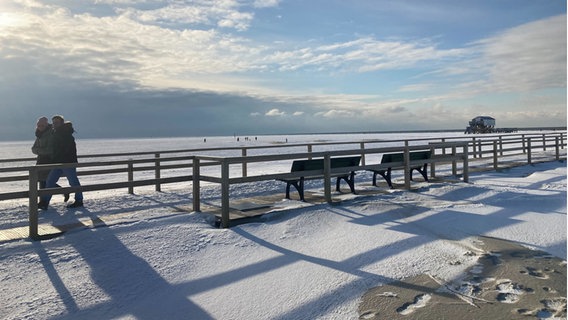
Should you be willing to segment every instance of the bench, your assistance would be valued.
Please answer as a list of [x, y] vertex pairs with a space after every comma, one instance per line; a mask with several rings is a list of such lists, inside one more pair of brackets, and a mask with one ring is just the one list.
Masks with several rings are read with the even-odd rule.
[[[393, 189], [391, 174], [392, 169], [402, 169], [405, 167], [401, 165], [394, 167], [388, 167], [385, 171], [385, 169], [378, 170], [370, 169], [366, 169], [373, 172], [373, 185], [377, 186], [376, 179], [377, 175], [381, 175], [386, 181], [389, 187]], [[383, 154], [381, 161], [381, 164], [394, 163], [404, 162], [404, 153], [396, 153], [394, 154]], [[418, 161], [423, 160], [428, 161], [431, 157], [431, 151], [419, 151], [415, 152], [409, 152], [410, 161]], [[412, 174], [414, 170], [420, 172], [426, 181], [428, 181], [427, 172], [427, 168], [428, 162], [423, 162], [423, 164], [412, 166], [410, 168], [410, 180], [412, 180]]]
[[[315, 174], [317, 175], [302, 176], [298, 178], [278, 179], [287, 183], [286, 190], [286, 199], [290, 199], [290, 186], [294, 186], [298, 192], [301, 201], [305, 201], [304, 196], [304, 180], [322, 179], [325, 176], [322, 174]], [[324, 159], [311, 159], [309, 160], [296, 160], [292, 162], [291, 173], [297, 172], [320, 170], [324, 170]], [[330, 165], [331, 169], [355, 167], [359, 165], [362, 156], [354, 156], [350, 157], [330, 158]], [[332, 173], [331, 176], [337, 178], [336, 183], [336, 190], [340, 192], [340, 181], [343, 180], [348, 184], [352, 193], [355, 193], [354, 182], [355, 170], [351, 170], [343, 173]]]

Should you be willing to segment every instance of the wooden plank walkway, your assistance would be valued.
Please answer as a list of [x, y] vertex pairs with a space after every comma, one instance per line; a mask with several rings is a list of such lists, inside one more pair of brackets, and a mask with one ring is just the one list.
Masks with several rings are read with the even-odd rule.
[[[306, 190], [305, 195], [306, 202], [299, 201], [297, 193], [291, 192], [292, 201], [285, 199], [285, 194], [283, 189], [282, 192], [270, 195], [236, 199], [232, 199], [230, 205], [230, 214], [231, 226], [249, 222], [271, 212], [284, 211], [304, 207], [319, 205], [326, 203], [323, 190]], [[132, 212], [122, 214], [118, 213], [80, 219], [72, 223], [51, 225], [43, 223], [39, 224], [39, 231], [40, 239], [50, 239], [71, 231], [109, 226], [137, 221], [137, 219], [132, 217]], [[388, 194], [390, 189], [385, 184], [381, 183], [380, 187], [375, 187], [368, 183], [362, 183], [356, 186], [357, 194], [351, 194], [346, 186], [342, 186], [342, 193], [332, 193], [332, 204], [339, 205], [344, 201], [366, 196], [375, 196], [381, 194]], [[12, 241], [29, 238], [29, 226], [11, 227], [0, 230], [0, 242]], [[202, 213], [214, 215], [218, 222], [221, 218], [221, 202], [210, 202], [204, 201], [201, 207]], [[178, 211], [166, 216], [168, 217], [192, 213], [192, 206], [190, 202], [187, 205], [177, 206]], [[416, 182], [414, 188], [423, 187], [425, 182]], [[395, 184], [395, 188], [403, 190], [404, 184]], [[432, 182], [441, 181], [435, 178]], [[160, 216], [155, 219], [165, 216]]]
[[[231, 226], [253, 221], [268, 213], [295, 209], [299, 207], [313, 206], [326, 203], [323, 190], [305, 190], [305, 202], [300, 202], [297, 193], [294, 189], [291, 193], [292, 200], [285, 200], [284, 187], [282, 192], [266, 196], [258, 196], [249, 198], [231, 199], [230, 204], [230, 210], [229, 214]], [[134, 218], [124, 218], [132, 213], [119, 214], [120, 213], [81, 219], [72, 223], [57, 225], [40, 224], [38, 228], [40, 239], [48, 239], [56, 237], [68, 232], [83, 229], [95, 228], [138, 221]], [[344, 201], [367, 196], [373, 196], [390, 193], [392, 189], [389, 189], [385, 182], [381, 180], [377, 188], [369, 182], [356, 183], [356, 194], [351, 194], [346, 186], [342, 183], [342, 193], [332, 192], [332, 205], [339, 205]], [[27, 225], [13, 228], [0, 229], [0, 242], [19, 240], [29, 238], [29, 230]], [[221, 206], [220, 201], [214, 202], [201, 201], [201, 212], [215, 216], [218, 224], [221, 219]], [[154, 217], [156, 219], [192, 213], [192, 203], [182, 206], [177, 206], [178, 211], [170, 215]], [[460, 181], [451, 177], [429, 178], [430, 183], [455, 183]], [[412, 183], [411, 190], [417, 190], [429, 184], [416, 177], [415, 181]], [[404, 183], [400, 181], [393, 181], [394, 190], [404, 190]], [[492, 171], [495, 169], [488, 167], [477, 167], [471, 171]], [[506, 168], [523, 165], [527, 163], [509, 163]], [[295, 205], [288, 203], [284, 205], [283, 201], [295, 201]]]

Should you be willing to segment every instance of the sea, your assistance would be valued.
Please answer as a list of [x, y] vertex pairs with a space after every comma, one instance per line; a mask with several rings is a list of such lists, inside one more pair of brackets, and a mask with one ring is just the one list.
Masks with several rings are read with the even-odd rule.
[[[157, 138], [141, 138], [91, 139], [83, 139], [76, 136], [77, 151], [79, 155], [109, 154], [139, 152], [150, 152], [197, 149], [245, 147], [270, 146], [278, 145], [283, 146], [296, 144], [338, 142], [360, 142], [374, 140], [394, 140], [453, 137], [467, 137], [461, 132], [391, 132], [389, 133], [310, 134], [268, 135], [240, 136], [181, 137]], [[0, 142], [0, 160], [34, 158], [31, 150], [34, 140], [20, 141]]]

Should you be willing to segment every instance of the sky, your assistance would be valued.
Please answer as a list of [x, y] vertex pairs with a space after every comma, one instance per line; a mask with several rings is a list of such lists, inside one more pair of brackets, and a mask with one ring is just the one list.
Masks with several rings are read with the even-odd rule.
[[60, 114], [73, 123], [79, 138], [151, 137], [413, 130], [465, 129], [468, 121], [480, 114], [496, 117], [497, 127], [533, 127], [566, 126], [566, 0], [441, 1], [403, 0], [399, 1], [279, 0], [164, 1], [142, 0], [75, 0], [59, 1], [3, 0], [0, 4], [0, 140], [33, 139], [33, 129], [38, 116]]

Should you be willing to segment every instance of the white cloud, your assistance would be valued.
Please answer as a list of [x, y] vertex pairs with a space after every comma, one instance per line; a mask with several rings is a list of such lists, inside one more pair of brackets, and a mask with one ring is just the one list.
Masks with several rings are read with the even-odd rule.
[[300, 116], [304, 115], [304, 112], [301, 111], [297, 111], [293, 113], [293, 116]]
[[265, 114], [265, 115], [270, 117], [285, 116], [286, 114], [285, 112], [278, 110], [280, 109], [274, 108], [276, 109], [272, 109]]
[[430, 90], [433, 88], [433, 84], [429, 83], [422, 83], [418, 84], [413, 84], [407, 85], [400, 87], [398, 91], [401, 92], [410, 92], [425, 91]]
[[319, 112], [314, 115], [323, 117], [328, 118], [340, 118], [351, 117], [355, 116], [355, 113], [351, 111], [347, 110], [340, 110], [335, 109], [324, 112]]
[[507, 92], [512, 92], [543, 89], [544, 88], [559, 88], [566, 87], [566, 62], [567, 58], [566, 51], [567, 44], [566, 25], [566, 15], [561, 15], [526, 24], [513, 28], [492, 37], [474, 43], [475, 49], [480, 51], [481, 56], [472, 62], [470, 72], [480, 72], [486, 75], [485, 89], [490, 91]]
[[278, 6], [280, 0], [255, 0], [253, 4], [253, 6], [257, 8], [274, 7]]

